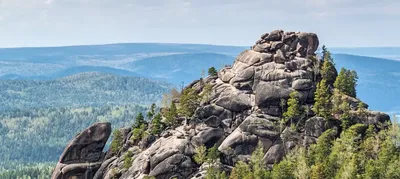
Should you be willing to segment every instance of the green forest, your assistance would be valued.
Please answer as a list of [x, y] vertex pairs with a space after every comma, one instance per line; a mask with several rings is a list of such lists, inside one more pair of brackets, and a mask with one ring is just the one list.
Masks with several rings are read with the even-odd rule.
[[94, 72], [87, 72], [55, 80], [0, 80], [0, 111], [20, 109], [51, 107], [88, 107], [101, 106], [105, 104], [113, 105], [124, 104], [142, 104], [149, 105], [159, 100], [162, 94], [168, 91], [172, 86], [167, 83], [140, 77], [133, 77], [117, 76], [109, 74]]
[[119, 106], [108, 105], [100, 107], [72, 108], [44, 108], [25, 110], [20, 110], [8, 111], [0, 113], [0, 172], [6, 170], [13, 169], [17, 169], [25, 165], [30, 165], [36, 163], [46, 163], [50, 162], [54, 164], [70, 140], [79, 132], [96, 122], [101, 121], [108, 121], [112, 123], [112, 128], [117, 128], [127, 126], [133, 122], [136, 115], [140, 112], [146, 111], [148, 107], [136, 105], [121, 105]]

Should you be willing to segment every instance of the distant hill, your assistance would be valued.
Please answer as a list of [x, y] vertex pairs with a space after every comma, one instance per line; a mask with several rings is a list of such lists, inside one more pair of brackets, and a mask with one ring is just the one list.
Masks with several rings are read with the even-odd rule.
[[[211, 65], [219, 69], [224, 65], [232, 63], [237, 55], [248, 47], [221, 46], [190, 44], [167, 44], [145, 43], [132, 43], [128, 44], [118, 44], [60, 47], [32, 48], [22, 48], [0, 49], [0, 79], [54, 79], [85, 72], [104, 72], [121, 76], [137, 76], [159, 80], [178, 85], [189, 83], [193, 80], [200, 78], [203, 69], [207, 74], [207, 70]], [[328, 48], [334, 53], [335, 60], [339, 68], [343, 66], [347, 68], [357, 70], [360, 78], [358, 89], [358, 95], [374, 109], [384, 111], [400, 111], [397, 106], [399, 99], [394, 96], [398, 78], [396, 69], [398, 62], [387, 59], [400, 59], [400, 47], [387, 47], [377, 48]], [[374, 87], [366, 87], [367, 83], [375, 83]], [[384, 104], [378, 99], [386, 99]]]
[[[219, 66], [226, 63], [230, 64], [237, 55], [246, 48], [244, 47], [207, 45], [193, 44], [168, 44], [146, 43], [127, 43], [125, 44], [91, 45], [85, 46], [52, 47], [34, 48], [16, 48], [0, 49], [0, 79], [14, 79], [15, 76], [21, 76], [17, 79], [53, 79], [83, 72], [103, 72], [127, 76], [144, 76], [157, 79], [161, 76], [164, 76], [160, 79], [166, 80], [171, 83], [180, 84], [183, 80], [186, 84], [199, 77], [203, 68], [211, 66]], [[191, 70], [187, 70], [186, 75], [179, 75], [184, 78], [173, 79], [174, 73], [164, 77], [166, 71], [154, 70], [153, 67], [166, 65], [170, 66], [167, 70], [181, 70], [188, 68], [187, 63], [179, 64], [184, 61], [195, 60], [190, 68], [196, 67], [198, 62], [202, 66]], [[179, 58], [177, 66], [172, 67], [164, 61], [164, 57], [168, 60]], [[154, 62], [161, 63], [156, 65]]]
[[45, 107], [71, 107], [94, 106], [98, 106], [106, 104], [142, 104], [147, 105], [159, 101], [163, 93], [167, 92], [173, 86], [167, 83], [140, 77], [135, 77], [117, 76], [109, 74], [94, 72], [88, 72], [66, 77], [56, 80], [0, 80], [0, 110], [17, 109]]
[[362, 56], [366, 56], [380, 58], [391, 59], [396, 60], [400, 60], [400, 47], [360, 47], [346, 48], [342, 48], [338, 47], [340, 48], [329, 48], [333, 53], [342, 54], [348, 54]]
[[370, 108], [377, 110], [385, 111], [391, 113], [395, 113], [400, 114], [400, 97], [399, 93], [400, 89], [400, 61], [369, 57], [343, 54], [333, 54], [338, 71], [342, 67], [343, 67], [357, 71], [359, 78], [357, 89], [357, 93], [358, 97], [370, 105]]
[[203, 71], [205, 76], [207, 76], [208, 68], [212, 66], [217, 67], [215, 68], [220, 69], [226, 65], [230, 64], [234, 61], [234, 57], [226, 55], [215, 53], [194, 53], [192, 54], [180, 54], [164, 56], [147, 58], [143, 60], [135, 61], [128, 64], [127, 63], [127, 67], [133, 68], [135, 72], [151, 78], [167, 81], [175, 84], [179, 84], [183, 81], [186, 85], [196, 79], [200, 78]]

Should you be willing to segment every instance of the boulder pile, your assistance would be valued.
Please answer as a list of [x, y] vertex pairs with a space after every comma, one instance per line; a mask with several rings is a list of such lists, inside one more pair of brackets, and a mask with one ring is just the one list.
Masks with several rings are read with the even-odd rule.
[[[319, 71], [320, 63], [315, 54], [319, 44], [317, 35], [313, 33], [296, 32], [285, 32], [281, 30], [276, 30], [269, 33], [263, 34], [253, 47], [239, 54], [232, 66], [227, 66], [219, 71], [217, 76], [210, 76], [204, 79], [193, 82], [186, 88], [194, 88], [200, 95], [207, 84], [211, 89], [211, 94], [207, 101], [202, 102], [193, 116], [177, 128], [165, 130], [160, 136], [155, 136], [146, 140], [146, 145], [138, 145], [131, 142], [127, 136], [133, 135], [131, 129], [121, 129], [126, 135], [127, 140], [119, 153], [102, 158], [100, 151], [109, 134], [107, 127], [102, 127], [106, 133], [99, 138], [92, 139], [88, 138], [84, 144], [78, 142], [84, 132], [71, 142], [62, 156], [53, 176], [54, 179], [64, 176], [92, 176], [92, 171], [96, 171], [92, 178], [117, 178], [126, 179], [143, 178], [147, 176], [153, 176], [158, 179], [169, 179], [175, 177], [180, 179], [193, 178], [203, 178], [207, 167], [198, 165], [193, 159], [196, 148], [203, 145], [209, 148], [217, 144], [221, 157], [218, 166], [223, 170], [229, 172], [236, 162], [249, 160], [251, 154], [259, 143], [263, 144], [264, 154], [263, 160], [270, 166], [282, 159], [287, 152], [299, 145], [309, 145], [316, 142], [317, 138], [327, 129], [332, 128], [339, 130], [340, 124], [330, 122], [324, 118], [315, 116], [311, 109], [314, 102], [314, 95], [317, 83], [322, 79]], [[282, 121], [283, 105], [292, 91], [298, 91], [300, 104], [309, 109], [295, 128], [285, 125]], [[380, 112], [365, 111], [365, 117], [361, 116], [357, 119], [360, 123], [375, 124], [389, 120], [389, 116]], [[132, 164], [129, 168], [124, 168], [124, 157], [127, 152], [131, 152]], [[357, 109], [358, 99], [353, 99], [352, 109]], [[74, 166], [72, 170], [66, 170], [70, 166]], [[74, 147], [76, 142], [80, 148]]]

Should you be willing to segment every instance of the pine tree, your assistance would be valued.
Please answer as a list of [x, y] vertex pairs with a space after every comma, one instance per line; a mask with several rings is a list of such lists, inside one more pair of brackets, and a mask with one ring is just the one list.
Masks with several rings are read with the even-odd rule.
[[331, 53], [328, 51], [326, 51], [324, 57], [323, 61], [323, 65], [321, 71], [322, 78], [326, 80], [327, 85], [328, 85], [331, 87], [335, 81], [335, 80], [337, 76], [337, 71], [334, 65], [333, 58], [331, 57]]
[[294, 91], [289, 94], [290, 98], [288, 99], [287, 106], [288, 106], [287, 110], [283, 115], [285, 119], [285, 123], [286, 122], [289, 120], [296, 119], [294, 118], [299, 118], [301, 115], [302, 114], [301, 107], [299, 104], [299, 93], [296, 91]]
[[350, 109], [351, 111], [350, 104], [346, 101], [344, 100], [340, 106], [341, 114], [339, 119], [342, 121], [342, 128], [344, 129], [346, 129], [355, 123], [352, 121], [352, 117], [350, 115]]
[[154, 117], [155, 113], [155, 111], [156, 105], [153, 103], [150, 108], [150, 109], [147, 114], [148, 119], [150, 120]]
[[113, 133], [113, 139], [111, 144], [110, 147], [112, 153], [118, 153], [121, 148], [123, 144], [123, 137], [121, 131], [117, 130], [116, 129]]
[[216, 67], [210, 67], [208, 70], [208, 75], [213, 76], [217, 76], [217, 72], [218, 73], [216, 69], [214, 68]]
[[334, 86], [335, 88], [339, 90], [339, 92], [352, 97], [356, 97], [356, 85], [358, 77], [356, 72], [355, 71], [351, 71], [344, 68], [341, 68], [341, 70], [335, 81]]
[[217, 145], [215, 144], [214, 146], [208, 149], [207, 156], [207, 160], [210, 161], [208, 162], [212, 164], [216, 162], [219, 157], [220, 153], [219, 153]]
[[142, 113], [138, 113], [135, 119], [135, 122], [133, 126], [132, 125], [133, 130], [135, 128], [139, 128], [143, 125], [141, 124], [146, 124], [147, 122], [145, 121]]
[[167, 126], [173, 127], [179, 124], [177, 123], [179, 122], [177, 118], [178, 116], [177, 110], [176, 106], [174, 102], [172, 102], [168, 110], [166, 115], [166, 119], [165, 124], [166, 122]]
[[322, 48], [322, 59], [325, 59], [325, 57], [328, 51], [325, 45], [323, 45]]
[[229, 178], [230, 179], [252, 179], [253, 175], [252, 170], [251, 172], [250, 166], [246, 163], [242, 161], [240, 161], [236, 163], [234, 168], [233, 169]]
[[190, 88], [184, 90], [180, 98], [180, 106], [179, 113], [180, 115], [188, 118], [192, 116], [199, 105], [200, 103], [200, 97], [196, 92], [194, 89]]
[[252, 154], [250, 159], [250, 163], [253, 175], [254, 175], [253, 179], [264, 179], [269, 177], [269, 172], [267, 169], [263, 159], [264, 155], [263, 145], [262, 142], [259, 142], [256, 149]]
[[203, 145], [200, 146], [195, 149], [195, 153], [197, 154], [194, 155], [194, 159], [196, 163], [200, 165], [207, 161], [207, 150], [205, 146]]
[[163, 125], [161, 119], [162, 121], [162, 117], [160, 113], [159, 113], [155, 115], [152, 121], [151, 130], [150, 130], [152, 135], [159, 135], [163, 129]]
[[325, 79], [323, 79], [318, 83], [317, 88], [315, 94], [315, 99], [314, 97], [315, 102], [313, 107], [312, 109], [318, 116], [323, 117], [327, 119], [330, 119], [331, 117], [331, 102], [330, 97], [331, 99], [331, 94]]

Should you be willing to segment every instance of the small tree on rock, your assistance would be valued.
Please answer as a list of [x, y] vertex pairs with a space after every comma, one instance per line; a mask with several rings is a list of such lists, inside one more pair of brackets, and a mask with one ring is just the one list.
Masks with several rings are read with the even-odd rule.
[[288, 99], [287, 106], [288, 106], [287, 110], [283, 115], [285, 119], [285, 123], [286, 122], [295, 118], [299, 118], [301, 115], [301, 107], [299, 103], [299, 93], [296, 91], [294, 91], [289, 94], [290, 98]]
[[326, 84], [330, 86], [331, 87], [335, 81], [335, 80], [337, 76], [337, 71], [334, 65], [333, 58], [331, 57], [331, 53], [328, 51], [326, 51], [324, 57], [323, 61], [323, 65], [321, 71], [322, 78], [326, 80]]
[[180, 98], [180, 106], [179, 113], [180, 115], [188, 118], [192, 116], [199, 105], [200, 103], [200, 97], [196, 92], [194, 89], [190, 88], [184, 90]]
[[339, 92], [352, 97], [356, 97], [356, 85], [358, 77], [356, 72], [352, 70], [352, 71], [345, 69], [346, 68], [341, 68], [341, 70], [339, 74], [336, 79], [335, 84], [334, 82], [334, 87], [339, 90]]
[[331, 99], [331, 94], [325, 79], [324, 79], [320, 82], [318, 83], [317, 88], [315, 94], [315, 99], [314, 97], [315, 102], [313, 107], [312, 110], [319, 116], [328, 119], [331, 117], [331, 102], [330, 97]]
[[214, 68], [216, 67], [210, 67], [208, 70], [208, 75], [213, 76], [217, 76], [218, 73], [216, 69]]
[[122, 134], [120, 130], [115, 130], [113, 133], [113, 139], [111, 144], [110, 147], [112, 153], [118, 153], [121, 148], [123, 144], [123, 138]]

